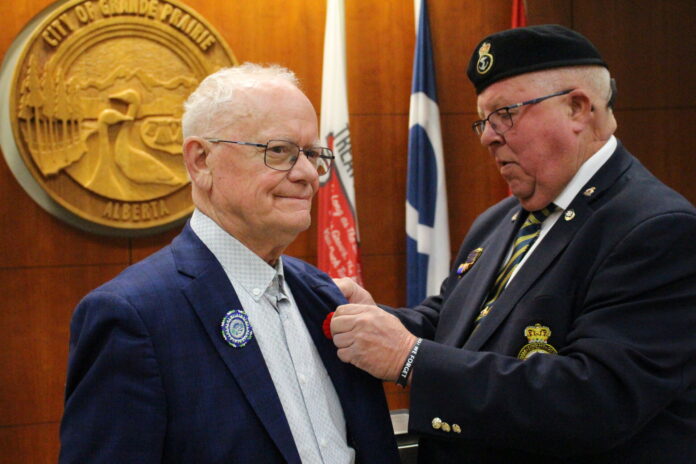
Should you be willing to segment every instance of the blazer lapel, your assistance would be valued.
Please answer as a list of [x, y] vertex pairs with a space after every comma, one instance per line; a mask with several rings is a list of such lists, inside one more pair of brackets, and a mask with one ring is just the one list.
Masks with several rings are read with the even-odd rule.
[[501, 294], [495, 304], [494, 308], [487, 317], [483, 319], [479, 327], [471, 336], [464, 346], [465, 349], [479, 350], [505, 320], [521, 298], [536, 282], [552, 263], [555, 257], [563, 251], [575, 234], [593, 214], [593, 203], [598, 202], [606, 192], [630, 166], [631, 160], [620, 143], [616, 150], [605, 164], [580, 190], [569, 206], [566, 211], [573, 210], [574, 216], [567, 221], [563, 213], [540, 245], [529, 258], [520, 271]]
[[214, 257], [188, 226], [172, 245], [179, 272], [192, 277], [190, 283], [183, 288], [183, 292], [203, 325], [210, 339], [245, 396], [287, 462], [300, 463], [299, 454], [296, 447], [280, 401], [255, 337], [245, 347], [235, 348], [226, 343], [221, 334], [221, 322], [226, 313], [233, 309], [243, 309], [223, 269]]
[[544, 239], [542, 244], [534, 252], [525, 263], [523, 267], [500, 295], [489, 315], [482, 320], [479, 327], [472, 335], [463, 348], [474, 350], [479, 350], [481, 347], [504, 321], [520, 299], [546, 270], [557, 256], [571, 240], [575, 233], [590, 216], [593, 211], [583, 202], [574, 201], [569, 208], [575, 210], [575, 217], [570, 221], [564, 220], [563, 214], [557, 221]]
[[[518, 206], [509, 212], [501, 226], [484, 242], [476, 245], [484, 249], [477, 262], [461, 279], [446, 300], [448, 303], [443, 310], [438, 326], [445, 329], [440, 333], [436, 334], [436, 341], [453, 346], [463, 346], [474, 328], [474, 319], [478, 314], [505, 256], [510, 242], [516, 233], [521, 216], [521, 208]], [[450, 278], [457, 279], [456, 274]], [[455, 262], [455, 267], [461, 264]]]

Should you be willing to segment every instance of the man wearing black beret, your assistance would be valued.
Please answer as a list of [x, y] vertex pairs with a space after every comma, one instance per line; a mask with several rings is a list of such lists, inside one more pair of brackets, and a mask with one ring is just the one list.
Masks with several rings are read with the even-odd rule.
[[411, 385], [409, 430], [420, 435], [420, 463], [650, 463], [696, 463], [696, 207], [655, 178], [614, 136], [617, 125], [612, 109], [617, 91], [606, 64], [595, 47], [583, 36], [562, 26], [546, 25], [507, 30], [485, 38], [475, 48], [466, 71], [477, 92], [480, 119], [472, 124], [513, 194], [487, 210], [472, 224], [440, 292], [413, 308], [378, 308], [368, 292], [347, 279], [338, 282], [351, 304], [339, 307], [330, 323], [339, 357], [383, 379]]

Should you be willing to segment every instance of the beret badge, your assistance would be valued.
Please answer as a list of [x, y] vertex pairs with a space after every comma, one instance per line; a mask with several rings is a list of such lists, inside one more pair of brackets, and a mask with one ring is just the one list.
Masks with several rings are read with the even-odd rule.
[[478, 51], [479, 56], [476, 67], [477, 72], [482, 75], [487, 73], [491, 69], [494, 60], [492, 55], [489, 53], [491, 46], [490, 42], [484, 42], [481, 46]]

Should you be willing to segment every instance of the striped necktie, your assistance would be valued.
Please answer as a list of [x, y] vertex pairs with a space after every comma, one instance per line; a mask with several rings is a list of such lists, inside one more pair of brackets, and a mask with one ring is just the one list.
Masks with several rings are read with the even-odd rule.
[[538, 237], [540, 233], [542, 222], [557, 208], [555, 204], [551, 204], [542, 210], [530, 212], [515, 238], [512, 253], [510, 257], [500, 270], [483, 307], [474, 322], [478, 322], [489, 314], [495, 302], [505, 288], [515, 270]]

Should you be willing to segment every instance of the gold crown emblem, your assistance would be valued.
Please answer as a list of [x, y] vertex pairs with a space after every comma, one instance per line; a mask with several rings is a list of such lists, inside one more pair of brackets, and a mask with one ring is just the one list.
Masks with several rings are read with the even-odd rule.
[[482, 44], [478, 52], [480, 56], [488, 53], [491, 47], [491, 44], [488, 42], [486, 42]]
[[529, 343], [523, 346], [517, 355], [518, 359], [524, 360], [535, 354], [541, 353], [548, 354], [557, 354], [557, 350], [551, 345], [547, 343], [552, 333], [549, 327], [537, 323], [532, 326], [527, 326], [524, 330], [524, 334]]
[[543, 326], [537, 322], [534, 326], [529, 326], [525, 328], [525, 335], [529, 342], [530, 343], [546, 343], [550, 337], [552, 332], [549, 327]]

